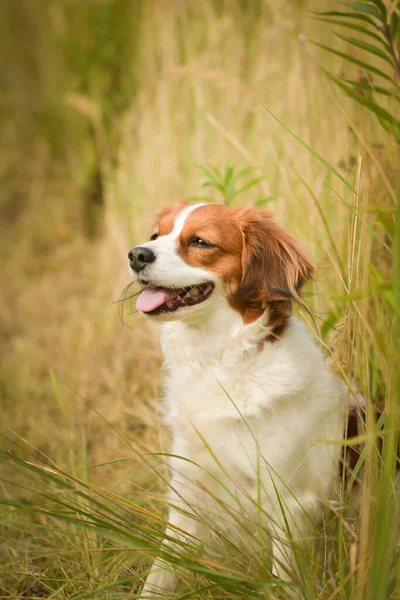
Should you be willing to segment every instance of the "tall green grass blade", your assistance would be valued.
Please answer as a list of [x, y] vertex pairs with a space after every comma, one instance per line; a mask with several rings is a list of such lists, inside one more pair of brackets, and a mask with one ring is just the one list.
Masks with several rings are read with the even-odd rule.
[[[129, 586], [131, 587], [135, 580], [134, 576], [118, 579], [113, 583], [106, 585], [97, 587], [94, 589], [74, 596], [74, 600], [83, 600], [86, 598], [96, 597], [97, 599], [110, 597], [99, 595], [112, 590], [118, 587], [125, 586]], [[127, 588], [126, 594], [129, 594], [129, 590]]]
[[293, 137], [328, 169], [328, 170], [344, 184], [347, 189], [356, 195], [356, 191], [346, 179], [327, 161], [321, 156], [303, 140], [298, 136], [288, 127], [269, 109], [263, 104], [264, 109]]
[[373, 54], [378, 57], [384, 60], [393, 68], [393, 63], [391, 58], [389, 54], [383, 51], [379, 48], [362, 40], [355, 38], [351, 36], [346, 36], [335, 32], [336, 37], [342, 40], [347, 42], [352, 45]]
[[55, 375], [54, 371], [51, 369], [49, 371], [51, 383], [54, 391], [54, 394], [58, 407], [63, 419], [65, 425], [68, 426], [68, 419], [64, 404], [62, 400], [61, 394], [58, 385]]
[[[243, 506], [237, 497], [224, 482], [208, 469], [206, 469], [194, 461], [182, 456], [169, 453], [154, 453], [154, 455], [166, 456], [179, 459], [192, 464], [205, 472], [212, 480], [216, 482], [241, 510]], [[204, 443], [206, 448], [220, 469], [229, 477], [229, 475], [226, 471], [216, 455], [203, 438], [202, 440]], [[249, 529], [239, 518], [232, 515], [232, 511], [228, 513], [235, 519], [237, 523], [245, 529], [246, 533], [250, 535], [251, 533]], [[228, 507], [226, 507], [226, 511], [228, 512]], [[196, 433], [200, 436], [199, 432]]]
[[[299, 179], [308, 192], [313, 201], [316, 208], [323, 224], [324, 229], [329, 240], [336, 259], [338, 265], [340, 269], [342, 275], [344, 278], [344, 266], [342, 258], [338, 249], [335, 241], [331, 233], [330, 227], [327, 218], [326, 218], [320, 202], [314, 193], [312, 189], [296, 169], [296, 173]], [[327, 185], [324, 185], [325, 189], [327, 188]]]
[[376, 93], [390, 97], [397, 101], [400, 101], [400, 97], [398, 93], [397, 94], [389, 89], [378, 86], [372, 83], [356, 81], [341, 77], [338, 76], [338, 79], [346, 84], [351, 84], [355, 90], [359, 89], [364, 90], [371, 93]]
[[[62, 491], [58, 496], [54, 496], [46, 492], [37, 491], [36, 493], [46, 500], [50, 500], [56, 506], [57, 504], [88, 517], [92, 515], [98, 522], [99, 518], [95, 516], [95, 510], [110, 523], [113, 523], [125, 528], [132, 528], [132, 520], [124, 516], [121, 512], [117, 512], [111, 508], [110, 504], [120, 509], [122, 508], [122, 502], [118, 505], [113, 500], [110, 493], [101, 492], [107, 499], [107, 503], [100, 501], [63, 479], [68, 478], [78, 485], [85, 486], [85, 481], [80, 482], [74, 478], [66, 474], [61, 472], [56, 476], [44, 468], [37, 467], [5, 452], [0, 451], [4, 458], [14, 462], [21, 468], [33, 473], [40, 477], [46, 482], [50, 482], [62, 489], [71, 493], [74, 500], [69, 499], [68, 501], [63, 500]], [[143, 513], [142, 509], [133, 503], [130, 503], [130, 507], [133, 512], [138, 510]], [[96, 493], [97, 489], [92, 489], [88, 484], [86, 487]], [[85, 502], [83, 509], [80, 503], [80, 500]], [[87, 512], [89, 506], [91, 506], [92, 513]], [[34, 511], [36, 509], [29, 504], [30, 509]], [[158, 522], [165, 524], [163, 520], [157, 519]], [[145, 511], [143, 514], [150, 515], [149, 511]], [[25, 486], [28, 491], [35, 491], [30, 489]], [[1, 500], [4, 504], [7, 500]], [[135, 526], [140, 529], [140, 525]]]
[[323, 16], [329, 18], [333, 17], [337, 17], [349, 19], [362, 21], [371, 25], [377, 28], [376, 23], [369, 17], [363, 14], [352, 13], [348, 12], [338, 11], [326, 11], [322, 12], [316, 11], [311, 11], [311, 14], [318, 16]]
[[355, 64], [365, 70], [371, 72], [388, 81], [395, 85], [396, 85], [393, 79], [380, 70], [365, 62], [355, 58], [354, 57], [318, 42], [310, 41], [310, 43], [344, 59], [349, 62]]
[[386, 49], [388, 48], [386, 40], [381, 36], [358, 24], [340, 19], [331, 18], [327, 17], [321, 17], [315, 16], [314, 18], [317, 20], [335, 25], [341, 26], [364, 34], [378, 42], [383, 45]]

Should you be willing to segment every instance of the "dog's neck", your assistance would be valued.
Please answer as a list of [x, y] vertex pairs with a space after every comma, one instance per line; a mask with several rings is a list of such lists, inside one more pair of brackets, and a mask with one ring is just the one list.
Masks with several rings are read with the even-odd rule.
[[213, 304], [212, 309], [192, 315], [188, 318], [173, 322], [164, 323], [161, 327], [161, 345], [168, 365], [187, 363], [205, 366], [209, 364], [223, 361], [233, 363], [258, 353], [265, 343], [271, 343], [275, 341], [273, 317], [270, 306], [267, 306], [262, 316], [251, 324], [244, 324], [241, 315], [230, 307], [224, 298], [217, 298]]

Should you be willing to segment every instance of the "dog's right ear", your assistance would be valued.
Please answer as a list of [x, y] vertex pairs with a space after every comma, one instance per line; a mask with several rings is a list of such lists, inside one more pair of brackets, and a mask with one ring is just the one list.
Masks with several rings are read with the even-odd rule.
[[266, 211], [259, 211], [252, 209], [245, 209], [240, 217], [243, 240], [242, 265], [242, 279], [238, 292], [238, 296], [242, 301], [251, 303], [256, 301], [267, 302], [291, 299], [299, 301], [300, 297], [300, 291], [304, 283], [311, 279], [314, 268], [303, 252], [298, 241], [277, 224], [272, 214]]

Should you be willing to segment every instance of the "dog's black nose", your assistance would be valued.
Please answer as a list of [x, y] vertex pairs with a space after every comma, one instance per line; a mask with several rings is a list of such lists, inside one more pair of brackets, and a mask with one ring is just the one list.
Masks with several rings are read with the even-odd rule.
[[128, 254], [129, 263], [131, 267], [134, 271], [139, 272], [148, 264], [153, 263], [156, 257], [153, 251], [147, 248], [138, 246], [132, 249]]

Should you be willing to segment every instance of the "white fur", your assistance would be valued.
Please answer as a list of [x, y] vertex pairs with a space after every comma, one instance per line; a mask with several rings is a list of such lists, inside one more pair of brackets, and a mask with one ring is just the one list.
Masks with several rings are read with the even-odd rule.
[[[264, 340], [268, 337], [268, 308], [259, 320], [244, 326], [241, 315], [230, 307], [215, 276], [216, 288], [208, 301], [195, 307], [182, 310], [180, 320], [171, 322], [171, 314], [161, 326], [161, 342], [167, 371], [165, 405], [165, 419], [172, 431], [171, 483], [168, 494], [170, 505], [183, 508], [186, 514], [175, 508], [170, 508], [167, 546], [185, 530], [188, 540], [209, 540], [211, 529], [204, 524], [208, 520], [225, 533], [229, 528], [235, 541], [246, 537], [245, 528], [240, 528], [232, 515], [238, 515], [248, 527], [261, 526], [270, 533], [272, 541], [274, 572], [285, 579], [294, 564], [285, 524], [286, 519], [294, 539], [305, 539], [310, 532], [310, 522], [321, 518], [323, 504], [332, 497], [337, 479], [340, 445], [323, 442], [342, 439], [346, 404], [346, 389], [342, 381], [327, 369], [324, 357], [301, 322], [292, 316], [281, 339], [272, 343]], [[159, 285], [182, 285], [199, 281], [203, 270], [190, 267], [174, 254], [174, 234], [146, 244], [157, 251], [157, 260], [151, 265], [153, 277], [160, 277]], [[141, 598], [149, 598], [158, 593], [167, 593], [175, 586], [174, 574], [158, 559], [148, 576]], [[205, 271], [202, 281], [211, 279], [210, 273]], [[199, 516], [200, 520], [191, 518], [190, 514]]]

